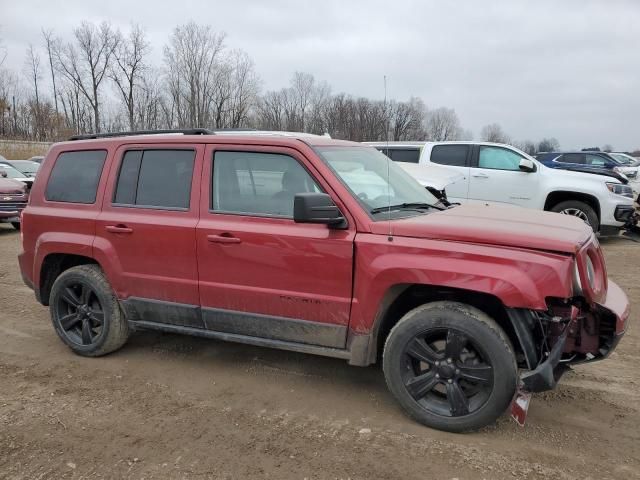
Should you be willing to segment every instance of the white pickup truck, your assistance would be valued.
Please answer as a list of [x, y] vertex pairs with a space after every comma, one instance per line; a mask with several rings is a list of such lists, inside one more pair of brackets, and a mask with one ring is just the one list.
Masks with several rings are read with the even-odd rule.
[[456, 142], [366, 142], [396, 161], [408, 163], [445, 166], [462, 174], [460, 179], [446, 187], [447, 198], [453, 202], [474, 202], [488, 204], [513, 205], [577, 216], [589, 224], [594, 230], [604, 235], [617, 234], [620, 229], [635, 222], [635, 212], [632, 188], [611, 176], [552, 169], [547, 167], [518, 149], [509, 145], [481, 142], [466, 141]]

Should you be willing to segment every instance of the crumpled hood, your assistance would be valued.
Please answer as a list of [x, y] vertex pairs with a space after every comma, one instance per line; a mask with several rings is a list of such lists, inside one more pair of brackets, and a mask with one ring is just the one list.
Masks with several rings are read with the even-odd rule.
[[424, 187], [431, 187], [437, 190], [444, 190], [447, 186], [464, 179], [464, 174], [453, 169], [433, 164], [427, 165], [403, 162], [395, 162], [400, 166]]
[[[590, 227], [577, 217], [517, 207], [486, 205], [472, 205], [466, 204], [442, 211], [391, 221], [392, 235], [409, 237], [447, 240], [553, 251], [574, 254], [590, 239], [593, 233]], [[388, 234], [389, 226], [386, 221], [377, 221], [372, 228], [374, 233]]]

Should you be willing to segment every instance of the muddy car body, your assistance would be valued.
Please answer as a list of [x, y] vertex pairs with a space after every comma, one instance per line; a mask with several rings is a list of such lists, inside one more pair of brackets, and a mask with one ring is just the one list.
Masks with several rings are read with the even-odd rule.
[[[601, 359], [610, 353], [626, 329], [629, 307], [623, 291], [608, 279], [601, 250], [592, 230], [577, 218], [510, 207], [460, 206], [448, 209], [436, 206], [437, 200], [398, 166], [371, 147], [321, 137], [218, 135], [205, 131], [189, 131], [184, 135], [129, 135], [64, 142], [51, 147], [33, 187], [30, 204], [23, 213], [23, 252], [18, 256], [23, 277], [43, 305], [49, 305], [55, 330], [73, 352], [98, 357], [121, 347], [132, 330], [155, 329], [342, 358], [361, 367], [381, 361], [388, 386], [405, 410], [421, 423], [444, 430], [463, 431], [489, 424], [506, 410], [517, 390], [540, 391], [554, 387], [561, 373], [571, 364]], [[64, 188], [82, 178], [86, 185], [81, 192]], [[360, 181], [367, 176], [383, 184], [382, 190]]]

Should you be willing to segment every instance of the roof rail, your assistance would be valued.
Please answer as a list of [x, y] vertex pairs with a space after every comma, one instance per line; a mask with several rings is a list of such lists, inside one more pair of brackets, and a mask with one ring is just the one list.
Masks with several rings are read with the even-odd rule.
[[199, 135], [213, 135], [216, 133], [211, 130], [203, 128], [192, 128], [190, 129], [170, 129], [148, 130], [118, 132], [96, 133], [70, 136], [69, 141], [94, 139], [118, 137], [125, 136], [144, 135], [167, 134]]

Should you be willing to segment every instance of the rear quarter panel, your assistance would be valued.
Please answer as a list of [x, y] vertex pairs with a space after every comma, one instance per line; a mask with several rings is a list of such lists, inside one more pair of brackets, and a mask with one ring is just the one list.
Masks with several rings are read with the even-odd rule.
[[[52, 253], [65, 253], [93, 257], [93, 242], [95, 234], [95, 221], [101, 209], [108, 172], [110, 168], [113, 148], [107, 144], [95, 142], [90, 143], [78, 142], [78, 144], [56, 144], [48, 151], [31, 190], [29, 204], [23, 212], [22, 219], [23, 252], [20, 256], [21, 271], [37, 288], [40, 283], [41, 266], [46, 256]], [[52, 170], [59, 155], [65, 151], [105, 150], [107, 154], [97, 190], [96, 201], [92, 204], [83, 204], [51, 201], [45, 200], [45, 190]]]

